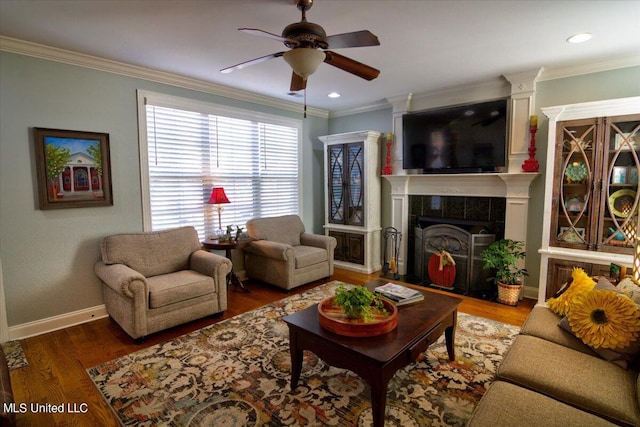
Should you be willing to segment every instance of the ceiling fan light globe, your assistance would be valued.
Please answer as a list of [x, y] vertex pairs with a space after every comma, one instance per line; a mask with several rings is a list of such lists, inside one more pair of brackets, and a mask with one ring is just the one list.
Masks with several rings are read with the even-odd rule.
[[283, 58], [290, 66], [296, 74], [305, 79], [316, 71], [319, 66], [324, 60], [326, 56], [323, 51], [312, 48], [295, 48], [284, 53]]

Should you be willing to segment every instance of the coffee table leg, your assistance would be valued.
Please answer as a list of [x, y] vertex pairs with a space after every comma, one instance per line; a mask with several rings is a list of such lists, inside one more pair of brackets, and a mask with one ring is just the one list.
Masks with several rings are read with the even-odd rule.
[[455, 361], [455, 331], [457, 323], [457, 311], [452, 312], [452, 326], [450, 326], [445, 329], [445, 333], [446, 345], [449, 358], [450, 361]]
[[371, 392], [372, 417], [373, 419], [373, 427], [384, 427], [386, 412], [386, 404], [387, 384], [380, 381], [376, 385], [370, 384]]
[[298, 382], [301, 374], [303, 354], [303, 350], [297, 349], [297, 336], [294, 330], [290, 329], [290, 343], [291, 365], [291, 380], [290, 384], [292, 392], [296, 387]]

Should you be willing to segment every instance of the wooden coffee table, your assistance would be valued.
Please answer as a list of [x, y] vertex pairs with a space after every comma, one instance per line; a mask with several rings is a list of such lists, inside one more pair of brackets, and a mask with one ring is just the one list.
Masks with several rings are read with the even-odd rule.
[[[330, 365], [351, 370], [367, 382], [371, 390], [371, 402], [374, 427], [383, 427], [385, 415], [387, 384], [397, 370], [411, 363], [444, 333], [448, 355], [451, 361], [455, 360], [454, 342], [457, 317], [457, 308], [463, 299], [424, 290], [425, 299], [421, 302], [399, 307], [397, 328], [386, 334], [369, 338], [355, 338], [340, 336], [324, 329], [319, 324], [318, 319], [317, 304], [283, 318], [289, 328], [292, 372], [291, 381], [291, 390], [295, 389], [299, 380], [302, 368], [303, 350], [309, 350]], [[384, 280], [377, 280], [366, 285], [370, 289], [388, 282]]]

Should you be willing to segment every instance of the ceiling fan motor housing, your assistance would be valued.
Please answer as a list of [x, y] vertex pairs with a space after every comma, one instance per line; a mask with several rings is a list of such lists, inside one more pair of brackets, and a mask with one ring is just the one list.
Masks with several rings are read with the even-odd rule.
[[303, 47], [307, 47], [324, 49], [328, 48], [327, 38], [326, 33], [320, 25], [305, 21], [289, 24], [282, 32], [282, 37], [288, 39], [295, 40], [298, 44], [290, 43], [286, 41], [284, 43], [288, 48]]

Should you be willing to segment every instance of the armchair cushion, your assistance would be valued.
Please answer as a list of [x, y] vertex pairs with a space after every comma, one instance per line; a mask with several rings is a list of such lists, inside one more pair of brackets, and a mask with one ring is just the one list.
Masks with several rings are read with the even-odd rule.
[[205, 276], [192, 270], [183, 270], [176, 272], [152, 277], [148, 279], [149, 291], [149, 304], [150, 308], [157, 308], [208, 294], [215, 291], [215, 286], [212, 277]]
[[295, 259], [295, 268], [298, 269], [323, 262], [326, 262], [328, 258], [327, 251], [316, 247], [308, 246], [297, 246], [293, 247], [293, 251]]

